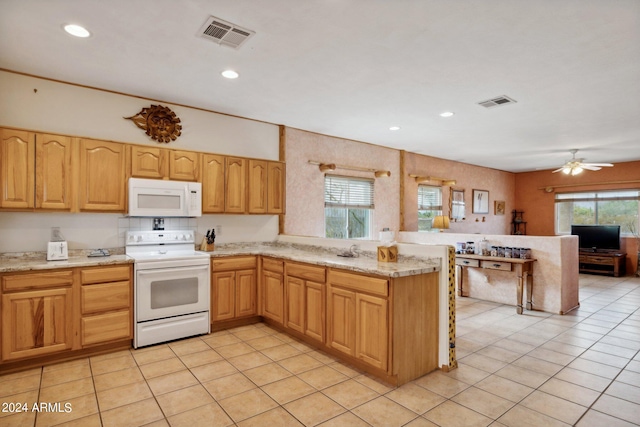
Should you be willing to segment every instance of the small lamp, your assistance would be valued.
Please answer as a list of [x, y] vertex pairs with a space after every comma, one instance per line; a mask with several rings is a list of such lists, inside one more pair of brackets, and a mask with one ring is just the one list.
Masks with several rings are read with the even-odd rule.
[[439, 233], [440, 232], [445, 229], [449, 229], [450, 222], [449, 221], [449, 217], [440, 215], [435, 217], [432, 224], [432, 228], [439, 229]]

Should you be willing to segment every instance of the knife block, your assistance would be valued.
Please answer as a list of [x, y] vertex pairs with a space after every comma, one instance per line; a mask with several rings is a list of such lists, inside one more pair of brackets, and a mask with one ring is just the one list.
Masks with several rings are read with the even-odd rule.
[[208, 244], [207, 241], [207, 237], [203, 238], [203, 239], [199, 249], [201, 251], [211, 252], [214, 251], [214, 243]]

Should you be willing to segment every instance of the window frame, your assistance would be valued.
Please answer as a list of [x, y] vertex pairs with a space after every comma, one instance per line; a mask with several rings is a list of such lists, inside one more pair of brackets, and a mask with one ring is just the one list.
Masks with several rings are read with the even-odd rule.
[[[375, 180], [370, 178], [325, 174], [324, 181], [324, 234], [325, 238], [364, 240], [372, 240], [373, 236], [373, 221], [375, 209], [374, 198], [375, 186]], [[334, 235], [328, 236], [329, 229], [328, 224], [329, 218], [337, 218], [338, 216], [328, 217], [328, 209], [344, 211], [344, 237]], [[351, 237], [352, 227], [352, 218], [356, 221], [359, 219], [364, 219], [362, 236]]]
[[[621, 237], [633, 237], [633, 231], [630, 226], [638, 230], [640, 225], [640, 189], [615, 189], [613, 190], [603, 190], [599, 191], [595, 190], [579, 192], [572, 192], [556, 193], [554, 203], [554, 227], [556, 235], [571, 235], [570, 229], [566, 231], [561, 231], [561, 214], [560, 210], [563, 203], [593, 203], [594, 217], [594, 225], [621, 225]], [[601, 222], [599, 215], [602, 208], [599, 203], [618, 201], [634, 201], [638, 201], [638, 205], [636, 215], [636, 220], [628, 223], [606, 222]]]
[[[443, 215], [443, 197], [442, 186], [438, 186], [419, 184], [417, 191], [417, 215], [418, 219], [417, 230], [419, 232], [433, 232], [434, 230], [432, 227], [433, 221], [431, 221], [431, 225], [425, 229], [421, 229], [421, 221], [420, 217], [422, 212], [433, 212], [434, 214], [429, 218], [424, 218], [423, 221], [435, 218], [437, 216]], [[437, 194], [435, 202], [436, 204], [431, 205], [423, 204], [428, 202], [425, 198], [425, 194], [421, 194], [421, 190], [425, 190], [427, 189], [437, 190]]]

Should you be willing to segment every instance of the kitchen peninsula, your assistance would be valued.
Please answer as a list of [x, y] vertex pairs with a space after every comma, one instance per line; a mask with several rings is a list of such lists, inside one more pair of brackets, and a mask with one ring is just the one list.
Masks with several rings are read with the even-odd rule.
[[[260, 244], [231, 244], [220, 246], [210, 253], [212, 261], [212, 308], [214, 329], [263, 320], [274, 327], [378, 377], [392, 384], [402, 384], [438, 368], [439, 342], [439, 277], [441, 258], [401, 257], [398, 263], [380, 263], [367, 251], [354, 258], [337, 257], [337, 250], [301, 245], [264, 243]], [[96, 268], [105, 269], [125, 266], [129, 272], [131, 260], [122, 254], [106, 258], [90, 258], [72, 253], [68, 262], [46, 262], [43, 255], [30, 258], [1, 256], [0, 270], [3, 304], [8, 304], [15, 290], [5, 284], [31, 274], [65, 272], [69, 280], [62, 284], [42, 285], [38, 292], [47, 292], [60, 287], [65, 305], [60, 314], [66, 325], [64, 344], [53, 346], [48, 350], [34, 347], [25, 353], [3, 354], [1, 370], [6, 371], [90, 353], [92, 346], [105, 353], [111, 343], [122, 349], [123, 335], [117, 335], [111, 341], [108, 334], [99, 342], [77, 340], [88, 323], [78, 304], [87, 285], [77, 278]], [[120, 278], [100, 285], [110, 289], [130, 290], [131, 281]], [[99, 313], [104, 316], [131, 310], [129, 294], [118, 299], [127, 302], [126, 308], [110, 307]], [[3, 348], [13, 342], [19, 341], [3, 319]], [[217, 321], [214, 314], [230, 310], [234, 313], [225, 320]], [[222, 260], [238, 267], [215, 269]], [[247, 305], [239, 304], [239, 296], [248, 292]], [[31, 332], [21, 328], [23, 335]], [[3, 316], [9, 312], [3, 306]], [[126, 334], [123, 340], [131, 340]]]

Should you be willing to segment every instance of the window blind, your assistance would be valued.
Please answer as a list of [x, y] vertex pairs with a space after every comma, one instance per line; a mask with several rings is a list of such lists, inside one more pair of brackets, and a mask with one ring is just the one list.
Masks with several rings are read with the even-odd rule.
[[556, 203], [571, 202], [586, 202], [609, 201], [640, 200], [640, 190], [632, 190], [630, 191], [614, 191], [592, 192], [568, 193], [556, 193]]
[[438, 211], [442, 210], [442, 193], [440, 187], [435, 187], [422, 185], [418, 185], [418, 210], [433, 210]]
[[374, 209], [373, 188], [374, 181], [370, 179], [345, 177], [325, 175], [325, 207], [334, 207], [363, 208]]

